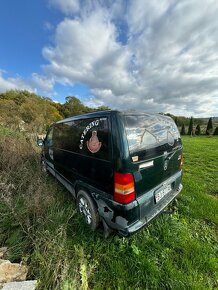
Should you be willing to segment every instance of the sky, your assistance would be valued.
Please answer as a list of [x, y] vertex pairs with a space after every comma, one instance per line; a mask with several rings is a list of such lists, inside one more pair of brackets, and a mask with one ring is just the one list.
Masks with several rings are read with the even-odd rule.
[[152, 112], [163, 112], [178, 115], [200, 117], [209, 117], [218, 116], [218, 0], [182, 0], [178, 1], [170, 0], [62, 0], [10, 0], [0, 1], [0, 93], [12, 89], [22, 90], [26, 89], [40, 95], [49, 97], [56, 102], [64, 103], [67, 96], [76, 96], [85, 104], [92, 107], [105, 105], [113, 109]]

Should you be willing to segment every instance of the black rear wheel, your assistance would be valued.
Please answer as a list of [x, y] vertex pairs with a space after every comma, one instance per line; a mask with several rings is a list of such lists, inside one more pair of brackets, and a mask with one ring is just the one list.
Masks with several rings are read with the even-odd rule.
[[86, 222], [93, 231], [96, 230], [99, 225], [100, 221], [100, 219], [98, 211], [96, 206], [94, 202], [90, 196], [87, 192], [83, 190], [79, 190], [78, 194], [77, 195], [77, 205], [79, 212], [83, 215]]

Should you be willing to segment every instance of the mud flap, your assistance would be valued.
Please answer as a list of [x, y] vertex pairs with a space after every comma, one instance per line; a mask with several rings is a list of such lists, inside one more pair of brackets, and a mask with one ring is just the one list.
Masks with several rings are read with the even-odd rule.
[[114, 230], [110, 228], [107, 224], [103, 218], [102, 217], [102, 221], [104, 229], [104, 238], [108, 238], [109, 236], [113, 231]]

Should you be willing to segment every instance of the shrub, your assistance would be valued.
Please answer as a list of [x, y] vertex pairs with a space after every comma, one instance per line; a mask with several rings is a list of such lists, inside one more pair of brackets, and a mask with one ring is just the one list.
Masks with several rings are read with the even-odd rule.
[[214, 135], [218, 135], [218, 125], [215, 129], [214, 133], [212, 134]]
[[201, 133], [201, 129], [199, 123], [196, 127], [195, 132], [196, 135], [200, 135]]
[[191, 117], [188, 130], [188, 135], [191, 135], [192, 136], [194, 132], [193, 127], [193, 117]]
[[[41, 174], [39, 163], [39, 155], [29, 140], [20, 135], [14, 136], [8, 135], [10, 136], [2, 136], [0, 140], [0, 207], [3, 207], [0, 211], [0, 220], [4, 224], [0, 226], [4, 228], [4, 235], [1, 236], [2, 244], [7, 243], [9, 238], [9, 247], [10, 245], [10, 241], [9, 236], [13, 236], [13, 232], [17, 232], [21, 239], [24, 243], [23, 248], [30, 246], [33, 237], [34, 227], [41, 221], [46, 220], [48, 208], [54, 203], [54, 197], [51, 189], [49, 185], [46, 181], [46, 177]], [[19, 259], [17, 256], [11, 259]]]
[[212, 118], [211, 117], [208, 121], [207, 127], [206, 130], [206, 135], [211, 135], [213, 130]]
[[39, 153], [37, 149], [26, 137], [19, 134], [12, 134], [7, 130], [2, 130], [0, 141], [0, 246], [8, 246], [10, 252], [7, 258], [13, 261], [27, 263], [29, 268], [29, 279], [34, 278], [38, 279], [37, 289], [88, 289], [89, 284], [96, 266], [96, 263], [86, 257], [85, 254], [80, 246], [70, 251], [69, 241], [67, 235], [71, 230], [70, 237], [74, 235], [70, 228], [72, 218], [75, 214], [75, 207], [70, 197], [63, 188], [49, 176], [42, 173], [39, 164]]
[[183, 123], [181, 130], [181, 135], [186, 135], [185, 126]]

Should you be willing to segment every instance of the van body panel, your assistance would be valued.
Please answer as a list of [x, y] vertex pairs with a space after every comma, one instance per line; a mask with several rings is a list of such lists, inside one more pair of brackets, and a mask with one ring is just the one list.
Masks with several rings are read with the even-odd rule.
[[101, 190], [111, 194], [112, 196], [113, 190], [113, 174], [112, 165], [111, 161], [107, 161], [88, 157], [72, 152], [59, 149], [55, 149], [54, 152], [55, 167], [56, 171], [60, 172], [63, 176], [73, 184], [78, 180], [83, 180], [85, 183], [98, 188]]
[[[177, 129], [172, 119], [161, 115], [127, 113], [116, 111], [102, 111], [68, 118], [57, 122], [51, 126], [45, 138], [42, 153], [50, 172], [76, 197], [77, 188], [85, 188], [91, 195], [97, 206], [100, 217], [108, 226], [124, 236], [128, 236], [144, 226], [167, 207], [170, 202], [178, 195], [182, 188], [181, 182], [182, 174], [180, 167], [182, 155], [182, 143]], [[115, 182], [114, 178], [115, 172], [123, 174], [132, 174], [134, 182], [135, 200], [125, 204], [117, 203], [113, 198]]]

